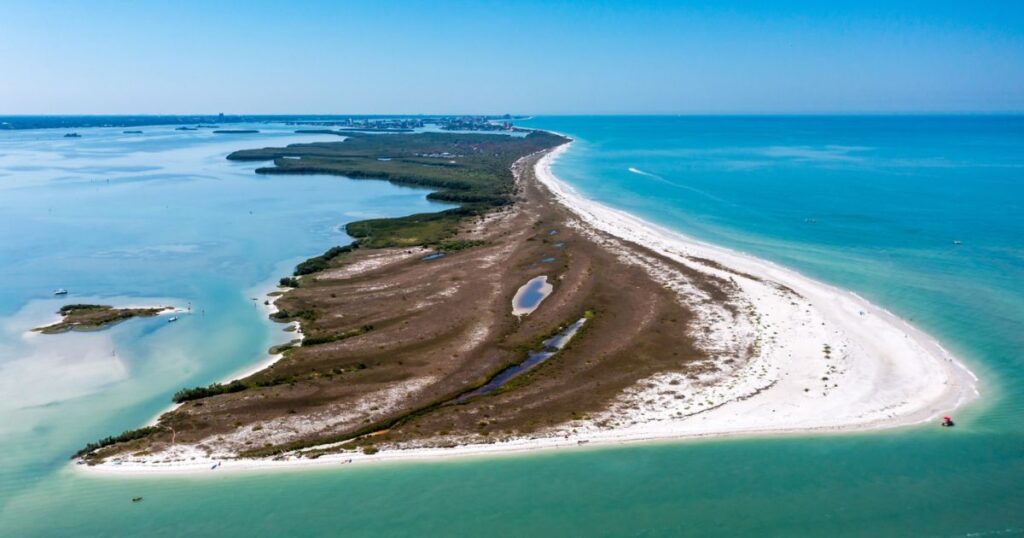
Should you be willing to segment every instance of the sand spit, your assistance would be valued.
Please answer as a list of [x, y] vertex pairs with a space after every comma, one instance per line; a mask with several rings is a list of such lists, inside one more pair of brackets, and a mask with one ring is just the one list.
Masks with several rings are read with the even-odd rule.
[[[564, 145], [542, 157], [535, 166], [536, 178], [578, 218], [571, 225], [621, 254], [622, 261], [643, 267], [653, 278], [683, 298], [695, 293], [671, 271], [663, 271], [656, 260], [641, 255], [627, 245], [641, 245], [700, 272], [731, 280], [742, 292], [741, 323], [719, 323], [707, 328], [703, 345], [717, 361], [736, 351], [736, 342], [746, 343], [745, 359], [706, 377], [665, 372], [642, 381], [628, 390], [603, 414], [568, 423], [533, 436], [486, 444], [464, 444], [447, 448], [382, 449], [378, 454], [328, 454], [314, 460], [286, 454], [273, 459], [236, 459], [190, 445], [177, 445], [158, 454], [116, 459], [92, 467], [78, 466], [96, 473], [137, 474], [236, 471], [459, 457], [608, 444], [714, 436], [851, 431], [890, 428], [930, 421], [978, 397], [977, 378], [932, 338], [891, 313], [854, 294], [808, 278], [770, 262], [693, 239], [584, 198], [552, 174], [550, 165], [569, 145]], [[701, 319], [726, 319], [710, 309], [699, 313]]]
[[[640, 244], [700, 271], [731, 279], [743, 290], [757, 325], [759, 350], [749, 362], [725, 378], [692, 380], [672, 373], [655, 377], [622, 397], [622, 405], [609, 411], [610, 416], [627, 416], [615, 432], [605, 432], [584, 423], [575, 428], [603, 438], [657, 438], [695, 435], [882, 428], [918, 423], [935, 418], [977, 397], [976, 377], [933, 339], [888, 311], [851, 292], [818, 282], [770, 262], [690, 238], [582, 197], [552, 174], [550, 165], [567, 146], [563, 146], [542, 158], [536, 165], [536, 177], [588, 227], [625, 241]], [[657, 398], [666, 384], [690, 384], [695, 392], [685, 405], [672, 405]], [[634, 405], [654, 401], [654, 405]]]

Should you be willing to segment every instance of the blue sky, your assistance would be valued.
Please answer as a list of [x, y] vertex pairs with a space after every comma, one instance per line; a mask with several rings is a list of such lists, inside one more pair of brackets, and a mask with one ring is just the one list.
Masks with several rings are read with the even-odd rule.
[[1024, 2], [866, 2], [563, 2], [559, 1], [459, 2], [260, 2], [169, 1], [165, 2], [61, 2], [0, 0], [0, 114], [115, 113], [533, 113], [545, 114], [704, 113], [1024, 112]]

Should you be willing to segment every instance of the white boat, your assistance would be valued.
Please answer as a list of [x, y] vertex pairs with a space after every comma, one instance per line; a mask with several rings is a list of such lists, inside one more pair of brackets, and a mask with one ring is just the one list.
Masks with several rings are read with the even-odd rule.
[[178, 319], [178, 317], [174, 316], [173, 316], [168, 319], [168, 322], [176, 322]]
[[66, 289], [60, 288], [56, 290], [55, 289], [54, 294], [56, 296], [67, 295], [68, 291]]

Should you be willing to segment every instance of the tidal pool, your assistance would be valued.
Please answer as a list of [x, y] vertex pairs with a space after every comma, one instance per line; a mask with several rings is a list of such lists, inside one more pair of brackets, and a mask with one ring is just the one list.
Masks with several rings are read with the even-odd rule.
[[540, 304], [553, 290], [553, 286], [547, 282], [547, 275], [541, 275], [530, 280], [519, 288], [512, 301], [513, 310], [512, 311], [513, 315], [519, 316], [528, 315], [538, 308]]
[[506, 383], [513, 378], [536, 367], [553, 356], [567, 345], [583, 325], [587, 318], [581, 318], [554, 336], [543, 341], [541, 350], [530, 352], [526, 360], [503, 370], [484, 385], [476, 389], [467, 392], [457, 397], [453, 402], [461, 403], [473, 397], [492, 392]]

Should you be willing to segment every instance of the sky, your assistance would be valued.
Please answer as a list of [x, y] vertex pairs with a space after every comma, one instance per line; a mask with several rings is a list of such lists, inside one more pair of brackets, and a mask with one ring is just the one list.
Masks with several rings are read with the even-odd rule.
[[867, 1], [679, 2], [522, 0], [501, 2], [351, 1], [87, 1], [64, 2], [0, 0], [0, 114], [369, 114], [376, 113], [477, 114], [670, 114], [1024, 112], [1024, 1], [923, 2]]

